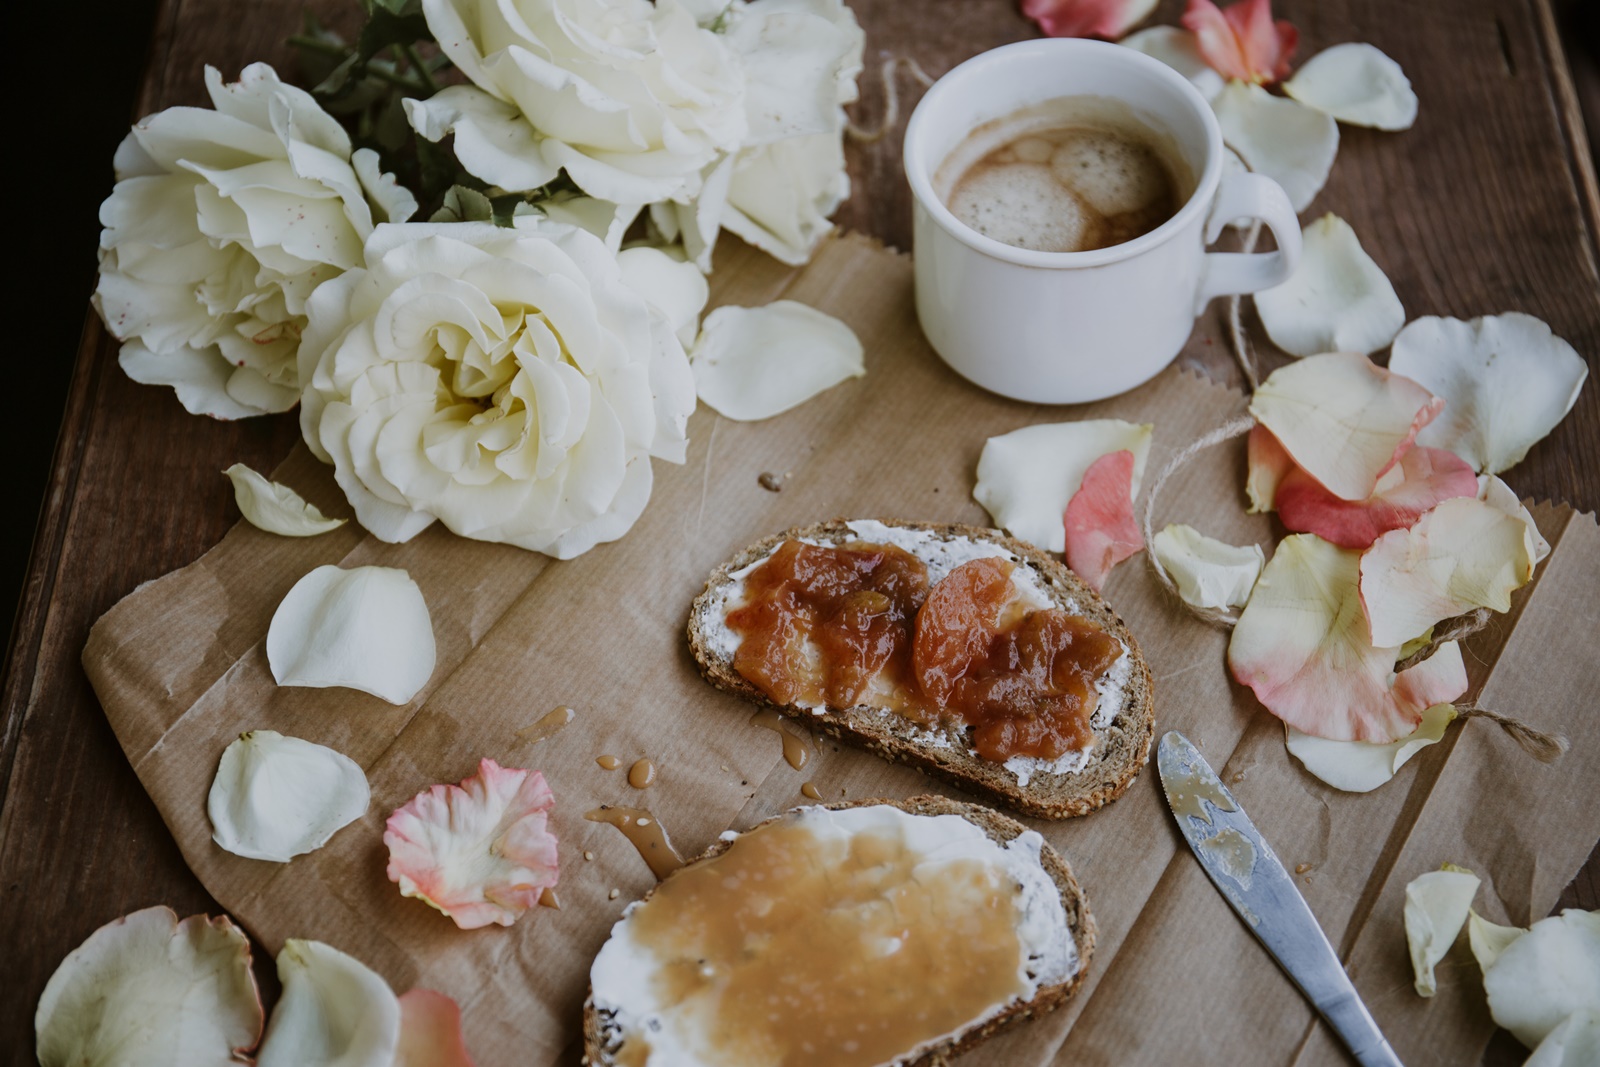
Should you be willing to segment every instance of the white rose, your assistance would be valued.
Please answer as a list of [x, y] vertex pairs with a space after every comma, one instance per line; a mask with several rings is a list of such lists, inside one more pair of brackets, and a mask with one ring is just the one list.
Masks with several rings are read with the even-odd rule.
[[187, 107], [170, 108], [139, 121], [115, 153], [116, 186], [99, 211], [102, 225], [100, 279], [93, 301], [111, 333], [124, 343], [118, 361], [135, 381], [173, 386], [188, 411], [230, 419], [289, 409], [300, 399], [296, 357], [308, 297], [320, 284], [361, 263], [362, 243], [374, 227], [374, 207], [380, 219], [405, 220], [416, 210], [415, 200], [387, 174], [379, 174], [377, 155], [368, 150], [353, 152], [344, 130], [304, 91], [281, 83], [271, 67], [254, 63], [231, 85], [208, 66], [205, 79], [215, 110]]
[[832, 225], [828, 218], [849, 194], [842, 139], [847, 120], [842, 106], [856, 100], [864, 37], [850, 9], [840, 0], [759, 0], [727, 9], [726, 42], [738, 57], [746, 78], [745, 107], [749, 131], [740, 151], [719, 158], [706, 171], [698, 193], [688, 202], [652, 204], [651, 217], [657, 232], [667, 240], [682, 240], [687, 255], [708, 271], [718, 229], [726, 229], [785, 263], [803, 264]]
[[350, 271], [313, 294], [299, 360], [305, 384], [301, 427], [312, 450], [331, 464], [362, 525], [385, 541], [406, 541], [437, 519], [458, 534], [570, 558], [624, 534], [641, 513], [652, 489], [651, 457], [682, 463], [686, 446], [685, 423], [695, 404], [694, 382], [674, 324], [699, 310], [677, 307], [684, 299], [704, 301], [704, 289], [676, 285], [678, 272], [698, 273], [649, 248], [626, 252], [634, 285], [662, 282], [650, 301], [624, 279], [624, 268], [593, 233], [538, 217], [524, 215], [513, 230], [482, 223], [379, 225], [365, 245], [366, 268]]
[[584, 193], [619, 204], [634, 205], [690, 196], [698, 189], [702, 168], [744, 142], [743, 71], [721, 35], [699, 27], [691, 10], [674, 0], [422, 0], [426, 20], [442, 49], [474, 85], [449, 87], [425, 101], [405, 101], [412, 127], [434, 141], [453, 133], [456, 154], [467, 170], [486, 182], [513, 191], [531, 190], [552, 181], [563, 168]]

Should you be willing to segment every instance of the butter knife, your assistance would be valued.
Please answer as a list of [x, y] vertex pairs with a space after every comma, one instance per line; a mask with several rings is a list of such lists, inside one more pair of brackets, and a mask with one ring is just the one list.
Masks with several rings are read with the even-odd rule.
[[1363, 1067], [1403, 1067], [1356, 992], [1336, 954], [1280, 860], [1206, 761], [1184, 735], [1173, 730], [1162, 737], [1158, 751], [1158, 768], [1166, 799], [1187, 842], [1218, 890]]

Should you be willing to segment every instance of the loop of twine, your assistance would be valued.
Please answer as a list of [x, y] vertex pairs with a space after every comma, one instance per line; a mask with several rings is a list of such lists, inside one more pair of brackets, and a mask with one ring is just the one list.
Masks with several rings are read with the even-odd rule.
[[935, 82], [913, 57], [890, 55], [884, 61], [880, 69], [880, 77], [884, 88], [885, 102], [883, 115], [880, 123], [875, 130], [858, 125], [852, 121], [847, 124], [845, 132], [851, 139], [860, 143], [869, 144], [879, 140], [896, 127], [898, 121], [899, 99], [896, 75], [898, 70], [904, 69], [925, 88], [929, 87]]
[[1228, 612], [1195, 606], [1183, 598], [1175, 582], [1158, 559], [1154, 550], [1153, 515], [1157, 499], [1169, 478], [1203, 450], [1247, 434], [1255, 424], [1251, 416], [1243, 416], [1232, 420], [1192, 442], [1169, 459], [1151, 485], [1147, 494], [1141, 519], [1142, 532], [1146, 546], [1146, 562], [1159, 583], [1190, 614], [1215, 627], [1227, 629], [1235, 625], [1237, 618]]

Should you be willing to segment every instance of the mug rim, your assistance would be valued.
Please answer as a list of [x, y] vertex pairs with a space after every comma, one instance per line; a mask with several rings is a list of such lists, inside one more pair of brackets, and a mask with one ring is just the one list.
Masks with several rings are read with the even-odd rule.
[[[1200, 91], [1186, 78], [1162, 62], [1133, 49], [1109, 42], [1072, 38], [1042, 38], [1003, 45], [971, 57], [942, 75], [919, 101], [913, 111], [902, 144], [902, 165], [915, 200], [948, 234], [974, 250], [996, 259], [1026, 266], [1062, 269], [1098, 266], [1131, 258], [1166, 243], [1208, 209], [1220, 180], [1222, 165], [1222, 138], [1216, 116]], [[1185, 98], [1202, 123], [1207, 147], [1206, 158], [1192, 194], [1173, 216], [1158, 227], [1134, 239], [1102, 248], [1082, 251], [1054, 252], [1018, 248], [979, 233], [958, 220], [933, 190], [931, 177], [921, 157], [922, 128], [931, 109], [962, 80], [981, 75], [986, 69], [1020, 53], [1065, 52], [1085, 49], [1120, 58]]]

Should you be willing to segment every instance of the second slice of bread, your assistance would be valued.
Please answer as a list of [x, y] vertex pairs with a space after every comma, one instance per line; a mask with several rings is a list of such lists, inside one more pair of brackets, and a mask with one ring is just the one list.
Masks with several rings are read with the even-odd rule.
[[1062, 564], [1043, 551], [993, 530], [957, 524], [935, 524], [882, 520], [884, 525], [903, 531], [922, 531], [927, 542], [980, 541], [999, 547], [1027, 569], [1055, 606], [1098, 623], [1122, 643], [1131, 662], [1121, 686], [1122, 704], [1107, 721], [1093, 724], [1094, 743], [1085, 766], [1062, 774], [1035, 769], [1023, 785], [1019, 775], [1002, 764], [983, 759], [971, 749], [967, 730], [958, 724], [931, 730], [895, 713], [863, 703], [850, 708], [812, 708], [776, 704], [735, 670], [731, 651], [715, 638], [739, 573], [769, 556], [784, 540], [797, 539], [819, 544], [839, 544], [862, 539], [844, 519], [779, 532], [752, 545], [715, 570], [694, 603], [688, 621], [688, 641], [704, 676], [716, 687], [745, 697], [888, 760], [906, 763], [1024, 814], [1053, 820], [1081, 815], [1099, 808], [1124, 793], [1147, 760], [1153, 735], [1153, 704], [1150, 672], [1133, 634], [1106, 602]]
[[[1046, 843], [1040, 848], [1040, 863], [1056, 889], [1065, 914], [1067, 927], [1078, 962], [1075, 971], [1063, 981], [1039, 987], [1030, 1001], [1014, 1003], [976, 1024], [969, 1025], [920, 1051], [892, 1061], [892, 1067], [936, 1067], [1016, 1024], [1050, 1012], [1061, 1006], [1085, 981], [1094, 953], [1097, 930], [1085, 893], [1065, 858]], [[1028, 829], [1016, 821], [984, 807], [927, 794], [902, 801], [864, 800], [822, 805], [832, 811], [886, 804], [909, 814], [927, 816], [958, 815], [975, 825], [997, 844], [1005, 845]], [[592, 987], [584, 1005], [584, 1063], [593, 1067], [618, 1067], [617, 1055], [622, 1036], [606, 1013], [596, 1008]], [[695, 865], [724, 853], [740, 835], [728, 835], [690, 862]], [[952, 953], [950, 966], [960, 967], [960, 955]], [[785, 817], [779, 814], [757, 826]]]

